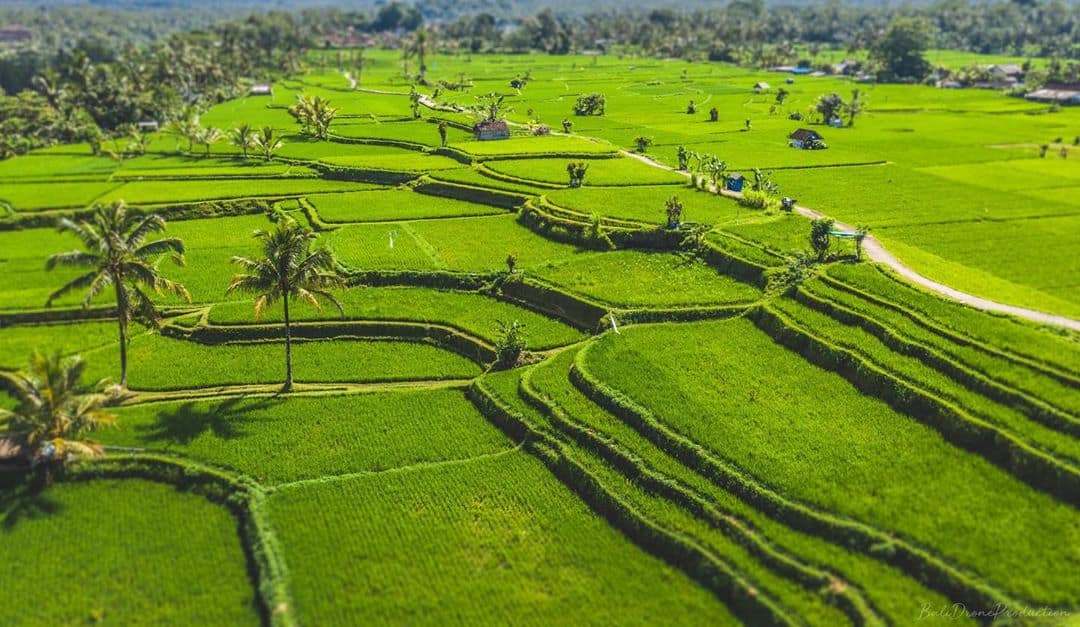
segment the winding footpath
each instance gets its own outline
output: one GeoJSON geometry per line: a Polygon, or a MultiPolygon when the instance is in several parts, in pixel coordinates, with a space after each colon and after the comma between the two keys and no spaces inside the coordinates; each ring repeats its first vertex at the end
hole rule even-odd
{"type": "MultiPolygon", "coordinates": [[[[998,302],[970,294],[950,287],[920,274],[902,262],[890,252],[872,235],[868,235],[863,244],[864,250],[872,261],[884,264],[898,274],[911,282],[952,300],[981,310],[1007,314],[1041,324],[1057,326],[1080,332],[1080,320],[998,302]]],[[[689,178],[691,174],[658,162],[644,155],[621,149],[620,153],[653,167],[679,173],[689,178]]],[[[799,214],[812,219],[826,217],[819,212],[803,206],[795,205],[794,210],[799,214]]],[[[852,231],[856,230],[853,226],[837,221],[834,226],[839,230],[852,231]]],[[[719,190],[721,195],[737,198],[742,194],[725,190],[719,190]]],[[[710,184],[710,191],[717,192],[716,187],[710,184]]]]}

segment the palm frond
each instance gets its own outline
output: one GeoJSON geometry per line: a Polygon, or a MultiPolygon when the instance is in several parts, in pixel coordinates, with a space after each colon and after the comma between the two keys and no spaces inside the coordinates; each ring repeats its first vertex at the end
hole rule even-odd
{"type": "Polygon", "coordinates": [[[47,307],[51,307],[54,301],[72,291],[91,285],[97,276],[99,276],[98,270],[93,270],[70,281],[50,294],[47,299],[45,305],[47,307]]]}
{"type": "Polygon", "coordinates": [[[164,220],[159,214],[150,214],[137,219],[139,220],[126,239],[127,248],[136,248],[140,246],[150,234],[163,231],[166,225],[164,220]]]}
{"type": "Polygon", "coordinates": [[[77,267],[92,267],[98,265],[101,261],[101,255],[79,250],[70,251],[54,254],[48,257],[46,261],[46,270],[53,270],[56,266],[77,267]]]}
{"type": "Polygon", "coordinates": [[[133,255],[140,258],[144,258],[157,255],[161,255],[171,253],[182,256],[185,252],[185,248],[182,241],[178,238],[163,238],[141,245],[134,249],[133,255]]]}

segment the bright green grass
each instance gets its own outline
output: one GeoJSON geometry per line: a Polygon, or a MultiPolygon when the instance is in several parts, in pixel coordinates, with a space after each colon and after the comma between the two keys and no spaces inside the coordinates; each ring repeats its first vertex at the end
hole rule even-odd
{"type": "Polygon", "coordinates": [[[418,160],[430,158],[433,164],[445,164],[440,158],[431,158],[420,153],[389,146],[374,146],[369,144],[339,141],[320,141],[300,135],[288,135],[285,140],[285,145],[275,154],[286,158],[306,160],[314,160],[355,158],[354,163],[375,163],[379,155],[393,156],[399,164],[407,164],[409,169],[417,167],[418,160]]]}
{"type": "Polygon", "coordinates": [[[345,156],[327,156],[319,160],[330,165],[361,169],[391,170],[421,173],[432,171],[455,169],[466,167],[461,163],[452,159],[436,155],[428,155],[423,153],[400,151],[396,153],[388,153],[382,146],[382,152],[365,155],[352,154],[345,156]]]}
{"type": "Polygon", "coordinates": [[[353,269],[360,270],[416,270],[445,269],[445,263],[434,254],[425,243],[413,233],[413,223],[393,224],[368,223],[344,226],[324,234],[322,239],[336,254],[341,261],[353,269]]]}
{"type": "Polygon", "coordinates": [[[451,144],[451,147],[457,148],[480,158],[509,155],[556,153],[610,154],[616,149],[612,146],[604,143],[593,142],[580,137],[555,135],[547,136],[516,136],[505,140],[483,141],[470,141],[451,144]]]}
{"type": "Polygon", "coordinates": [[[36,351],[48,354],[58,351],[64,354],[77,354],[85,350],[117,342],[118,334],[117,322],[112,321],[106,322],[86,322],[74,324],[19,326],[0,328],[0,369],[20,369],[26,367],[32,354],[36,351]]]}
{"type": "Polygon", "coordinates": [[[600,216],[627,219],[658,225],[666,223],[666,210],[665,201],[675,195],[684,205],[683,221],[710,224],[718,224],[737,219],[744,214],[751,214],[750,210],[742,209],[732,200],[712,194],[684,187],[666,186],[642,186],[566,189],[546,193],[547,197],[553,204],[588,215],[595,214],[600,216]]]}
{"type": "Polygon", "coordinates": [[[320,218],[327,222],[370,222],[503,214],[504,209],[447,198],[417,193],[407,190],[395,189],[335,194],[325,194],[309,197],[309,201],[314,205],[320,218]]]}
{"type": "Polygon", "coordinates": [[[520,451],[506,455],[457,464],[314,484],[278,492],[271,497],[271,513],[291,571],[299,618],[313,624],[347,623],[362,615],[366,624],[462,625],[512,623],[525,625],[576,624],[654,624],[659,615],[671,623],[735,624],[733,617],[713,597],[678,572],[646,554],[596,516],[538,462],[520,451]]]}
{"type": "MultiPolygon", "coordinates": [[[[662,184],[684,184],[689,180],[683,175],[644,164],[634,159],[625,157],[613,159],[598,159],[586,161],[589,167],[584,182],[584,186],[598,186],[662,184]]],[[[561,159],[514,159],[493,161],[485,165],[494,171],[519,178],[547,183],[568,185],[566,166],[573,160],[561,159]]]]}
{"type": "Polygon", "coordinates": [[[217,200],[236,198],[294,196],[312,193],[370,189],[374,186],[351,182],[315,179],[277,180],[248,179],[235,180],[153,181],[129,182],[101,197],[100,202],[123,200],[131,204],[160,204],[217,200]]]}
{"type": "MultiPolygon", "coordinates": [[[[0,309],[42,309],[48,297],[53,291],[80,274],[79,268],[57,268],[52,271],[44,270],[47,256],[56,252],[68,251],[77,248],[78,240],[73,236],[57,232],[52,229],[41,228],[18,231],[0,231],[0,293],[4,294],[0,302],[0,309]]],[[[81,303],[83,296],[79,294],[72,294],[56,302],[56,306],[69,306],[81,303]]]]}
{"type": "Polygon", "coordinates": [[[165,402],[121,408],[118,428],[99,433],[105,444],[162,450],[232,468],[270,484],[351,473],[374,472],[416,464],[435,463],[497,452],[511,445],[499,431],[485,421],[460,390],[447,389],[399,390],[333,396],[261,397],[238,397],[222,400],[165,402]]]}
{"type": "Polygon", "coordinates": [[[63,208],[81,208],[101,200],[111,192],[122,186],[117,182],[60,182],[52,181],[30,182],[5,182],[0,185],[0,200],[9,204],[17,211],[33,211],[63,208]]]}
{"type": "Polygon", "coordinates": [[[1014,388],[1025,392],[1054,406],[1062,407],[1074,415],[1080,415],[1080,391],[1018,360],[1006,358],[972,346],[962,337],[943,335],[920,326],[904,313],[818,281],[803,283],[801,289],[852,310],[858,314],[882,325],[903,338],[928,346],[969,369],[1014,388]]]}
{"type": "Polygon", "coordinates": [[[537,391],[555,403],[577,423],[585,425],[618,444],[620,448],[635,455],[652,470],[681,483],[697,493],[711,499],[721,511],[730,513],[751,525],[768,542],[796,556],[807,564],[825,568],[859,587],[881,613],[899,623],[918,613],[923,604],[939,605],[945,603],[943,597],[926,589],[896,569],[827,541],[796,531],[777,520],[773,520],[692,470],[641,435],[630,426],[594,403],[569,381],[569,371],[578,351],[568,350],[534,369],[529,380],[537,391]]]}
{"type": "MultiPolygon", "coordinates": [[[[745,583],[736,585],[752,588],[758,594],[782,605],[784,611],[812,625],[834,625],[845,620],[835,607],[831,607],[819,593],[775,573],[755,558],[739,541],[720,531],[713,525],[665,498],[635,485],[635,481],[629,478],[588,448],[568,443],[563,445],[563,451],[569,450],[574,461],[584,466],[602,485],[605,491],[614,495],[633,511],[633,515],[675,533],[693,537],[700,549],[713,555],[736,571],[745,583]]],[[[517,388],[502,383],[486,388],[512,407],[524,420],[533,425],[548,425],[550,421],[521,397],[517,390],[533,377],[539,366],[526,373],[517,388]]]]}
{"type": "Polygon", "coordinates": [[[810,220],[796,214],[767,215],[752,211],[743,211],[754,216],[754,219],[739,223],[725,224],[722,229],[752,243],[761,245],[774,254],[785,255],[800,251],[809,251],[810,220]]]}
{"type": "Polygon", "coordinates": [[[435,180],[496,189],[532,195],[538,195],[548,190],[525,184],[505,181],[485,175],[473,168],[463,168],[461,169],[436,171],[431,174],[431,178],[435,180]]]}
{"type": "Polygon", "coordinates": [[[788,496],[903,534],[1011,592],[1037,603],[1075,605],[1080,595],[1078,583],[1061,577],[1080,557],[1080,519],[1075,510],[1033,489],[982,459],[946,444],[937,432],[861,394],[839,376],[810,365],[774,343],[745,319],[727,321],[633,328],[602,338],[587,360],[591,372],[655,412],[659,418],[788,496]]]}
{"type": "MultiPolygon", "coordinates": [[[[274,225],[262,214],[218,218],[176,221],[169,222],[163,235],[167,237],[179,237],[185,244],[185,266],[179,267],[166,260],[159,265],[164,276],[182,283],[190,292],[193,302],[212,302],[224,299],[227,286],[238,268],[230,263],[233,256],[258,257],[262,251],[253,234],[256,229],[271,230],[274,225]]],[[[166,296],[158,300],[166,303],[183,304],[183,300],[174,296],[166,296]]]]}
{"type": "Polygon", "coordinates": [[[513,215],[479,218],[453,219],[409,223],[408,229],[427,245],[435,256],[436,262],[454,270],[479,271],[492,271],[506,269],[505,260],[508,254],[516,254],[520,268],[528,270],[541,267],[548,264],[575,258],[596,255],[571,245],[559,243],[545,238],[518,224],[513,215]]]}
{"type": "Polygon", "coordinates": [[[846,325],[791,299],[776,299],[771,305],[789,318],[831,344],[846,349],[913,386],[954,404],[967,414],[986,421],[1066,463],[1074,468],[1080,468],[1080,440],[1029,418],[1023,412],[969,390],[964,382],[958,382],[915,357],[908,356],[894,351],[877,338],[862,329],[846,325]]]}
{"type": "Polygon", "coordinates": [[[842,264],[831,266],[828,270],[829,275],[870,294],[901,306],[938,325],[942,325],[959,333],[1040,362],[1050,363],[1068,372],[1080,372],[1080,337],[1053,329],[1039,328],[1032,324],[1009,317],[979,311],[918,289],[902,281],[886,270],[875,266],[842,264]]]}
{"type": "MultiPolygon", "coordinates": [[[[129,348],[129,382],[132,389],[153,390],[284,382],[285,368],[283,342],[210,346],[156,335],[145,334],[134,338],[129,348]],[[162,367],[163,359],[177,365],[173,367],[162,367]]],[[[479,373],[479,367],[459,355],[427,344],[396,341],[339,340],[332,342],[295,342],[293,346],[294,374],[296,382],[380,382],[425,379],[447,379],[470,378],[479,373]]],[[[118,348],[112,345],[85,354],[89,359],[88,380],[117,376],[119,369],[118,348]]]]}
{"type": "Polygon", "coordinates": [[[0,622],[10,625],[69,625],[98,623],[134,625],[261,625],[254,587],[247,569],[247,560],[238,538],[238,523],[225,507],[168,486],[134,479],[55,484],[34,496],[8,489],[0,494],[0,519],[3,525],[0,560],[9,565],[0,579],[9,601],[0,607],[0,622]]]}
{"type": "MultiPolygon", "coordinates": [[[[343,137],[365,139],[386,139],[413,142],[434,147],[441,145],[441,141],[436,124],[423,120],[409,120],[384,122],[365,120],[343,119],[332,126],[332,134],[343,137]]],[[[447,136],[449,142],[463,142],[472,139],[472,134],[448,125],[447,136]]]]}
{"type": "Polygon", "coordinates": [[[535,273],[549,281],[604,302],[625,306],[669,306],[744,303],[757,300],[762,294],[759,289],[721,274],[700,260],[671,253],[653,253],[625,250],[604,253],[538,268],[535,273]]]}
{"type": "Polygon", "coordinates": [[[203,167],[180,167],[176,168],[158,167],[139,169],[126,167],[113,173],[113,180],[178,179],[196,180],[200,178],[210,179],[225,178],[231,179],[254,178],[315,178],[319,175],[312,169],[303,166],[269,163],[262,161],[254,161],[248,164],[232,164],[203,167]]]}
{"type": "Polygon", "coordinates": [[[0,181],[11,183],[23,180],[53,180],[73,177],[106,178],[115,168],[115,162],[105,157],[83,156],[67,156],[39,154],[36,151],[22,157],[0,161],[0,181]]]}
{"type": "MultiPolygon", "coordinates": [[[[541,350],[578,341],[584,337],[579,331],[560,322],[515,305],[475,293],[436,290],[411,287],[363,288],[348,289],[337,294],[349,319],[402,320],[446,324],[457,327],[491,342],[497,339],[497,321],[518,321],[525,325],[527,342],[531,349],[541,350]]],[[[209,316],[209,322],[217,324],[254,322],[253,306],[246,302],[215,304],[209,316]]],[[[291,311],[294,320],[327,319],[340,319],[337,309],[325,306],[321,312],[306,306],[291,311]]],[[[281,307],[275,307],[264,312],[261,322],[276,322],[282,320],[281,307]]]]}

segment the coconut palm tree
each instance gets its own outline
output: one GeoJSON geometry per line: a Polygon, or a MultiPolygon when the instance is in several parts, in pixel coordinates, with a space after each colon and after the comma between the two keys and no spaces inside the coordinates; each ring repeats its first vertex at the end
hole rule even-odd
{"type": "Polygon", "coordinates": [[[263,256],[257,260],[238,256],[232,258],[232,262],[243,270],[234,276],[226,292],[247,292],[255,295],[254,306],[256,317],[280,300],[283,308],[286,368],[286,379],[282,391],[291,391],[293,383],[291,339],[290,299],[301,299],[320,309],[319,298],[328,301],[344,316],[342,305],[328,290],[345,286],[345,281],[337,271],[338,264],[332,253],[327,248],[310,249],[317,235],[290,218],[280,220],[274,231],[256,230],[253,236],[262,244],[263,256]]]}
{"type": "Polygon", "coordinates": [[[866,102],[859,89],[854,89],[852,92],[852,97],[850,101],[844,104],[844,109],[848,116],[848,126],[853,127],[855,119],[866,108],[866,102]]]}
{"type": "Polygon", "coordinates": [[[205,127],[199,129],[196,142],[205,147],[205,156],[209,158],[211,145],[221,140],[224,136],[220,129],[213,127],[205,127]]]}
{"type": "Polygon", "coordinates": [[[261,150],[266,161],[271,161],[275,152],[285,144],[283,139],[275,136],[273,127],[265,126],[255,138],[254,142],[256,147],[261,150]]]}
{"type": "Polygon", "coordinates": [[[17,402],[13,410],[0,409],[0,437],[17,446],[23,455],[35,460],[63,460],[67,455],[82,456],[101,455],[101,447],[95,442],[85,439],[86,434],[99,428],[115,424],[115,416],[103,409],[118,397],[86,389],[80,382],[87,364],[78,356],[63,358],[58,351],[49,357],[38,352],[33,355],[26,371],[6,375],[10,392],[17,402]]]}
{"type": "Polygon", "coordinates": [[[256,146],[256,138],[254,128],[245,123],[229,132],[229,138],[233,146],[240,148],[244,158],[247,158],[250,149],[256,146]]]}
{"type": "Polygon", "coordinates": [[[339,109],[331,106],[329,100],[316,96],[312,102],[311,115],[311,124],[317,139],[324,140],[328,138],[328,130],[339,109]]]}
{"type": "Polygon", "coordinates": [[[58,298],[74,290],[86,289],[82,307],[87,309],[94,298],[112,286],[115,294],[120,346],[120,387],[127,386],[127,348],[129,323],[135,317],[157,326],[160,315],[146,288],[159,295],[169,291],[190,302],[190,295],[184,286],[160,275],[159,260],[167,256],[177,265],[184,265],[184,245],[179,238],[161,238],[147,241],[150,236],[165,230],[166,221],[157,214],[142,215],[128,212],[124,201],[117,201],[108,206],[98,206],[91,221],[66,218],[59,219],[58,230],[73,234],[81,240],[83,249],[54,254],[47,259],[46,267],[49,271],[58,266],[88,268],[87,272],[73,279],[52,293],[46,303],[47,308],[58,298]]]}
{"type": "Polygon", "coordinates": [[[412,41],[408,45],[408,54],[411,56],[416,56],[419,64],[419,74],[418,76],[420,84],[426,84],[426,70],[427,72],[426,58],[428,50],[428,43],[429,37],[428,33],[423,27],[415,31],[412,41]]]}
{"type": "Polygon", "coordinates": [[[314,105],[316,97],[304,94],[298,94],[296,103],[287,110],[290,115],[301,125],[303,134],[310,134],[314,118],[314,105]]]}
{"type": "Polygon", "coordinates": [[[187,152],[191,153],[195,144],[198,143],[202,132],[202,128],[198,114],[191,114],[180,117],[169,125],[166,130],[166,133],[174,136],[181,140],[187,140],[187,152]]]}

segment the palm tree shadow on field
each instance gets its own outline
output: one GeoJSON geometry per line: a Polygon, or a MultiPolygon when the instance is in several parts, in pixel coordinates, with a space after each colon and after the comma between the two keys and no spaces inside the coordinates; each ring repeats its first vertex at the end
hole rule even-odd
{"type": "Polygon", "coordinates": [[[13,473],[13,476],[0,479],[0,518],[4,532],[10,533],[20,521],[38,519],[60,513],[63,508],[62,504],[46,495],[46,483],[31,473],[13,473]]]}
{"type": "Polygon", "coordinates": [[[166,442],[180,444],[188,444],[204,433],[208,432],[219,438],[227,440],[240,437],[246,434],[244,426],[255,419],[254,413],[267,408],[283,400],[276,397],[252,398],[240,396],[210,403],[194,401],[188,401],[171,410],[158,413],[153,423],[139,428],[143,433],[144,439],[149,442],[166,442]]]}

